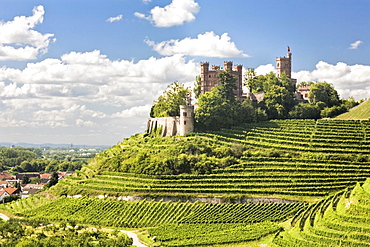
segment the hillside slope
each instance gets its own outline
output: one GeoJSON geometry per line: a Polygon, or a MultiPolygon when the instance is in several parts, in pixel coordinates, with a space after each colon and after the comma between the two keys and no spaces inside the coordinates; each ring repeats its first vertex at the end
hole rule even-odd
{"type": "Polygon", "coordinates": [[[195,197],[223,197],[233,201],[239,201],[245,198],[279,198],[308,201],[319,198],[366,180],[370,171],[370,125],[368,121],[318,120],[275,120],[207,133],[197,133],[184,137],[151,138],[140,135],[127,139],[102,153],[75,175],[62,181],[50,191],[58,195],[90,195],[168,197],[175,196],[184,198],[195,197]]]}
{"type": "Polygon", "coordinates": [[[333,246],[370,246],[370,227],[369,223],[370,219],[370,209],[369,205],[370,199],[370,180],[367,180],[363,185],[357,184],[353,190],[343,191],[326,199],[314,204],[301,214],[299,220],[297,217],[292,221],[293,229],[280,235],[274,240],[275,244],[286,247],[293,246],[312,246],[316,247],[333,246]]]}
{"type": "Polygon", "coordinates": [[[361,104],[351,109],[347,112],[340,115],[335,118],[335,119],[350,120],[366,120],[370,119],[370,100],[367,100],[361,104]]]}

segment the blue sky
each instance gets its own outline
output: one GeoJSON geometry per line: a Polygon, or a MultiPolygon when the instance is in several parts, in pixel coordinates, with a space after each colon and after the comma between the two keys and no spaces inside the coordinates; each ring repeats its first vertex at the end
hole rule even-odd
{"type": "Polygon", "coordinates": [[[291,47],[293,55],[293,76],[300,81],[326,81],[332,83],[343,98],[353,97],[363,99],[370,97],[370,42],[369,21],[370,1],[318,0],[314,1],[234,0],[229,1],[217,0],[89,0],[40,1],[36,0],[0,0],[0,140],[11,142],[97,144],[112,145],[131,135],[144,130],[151,104],[171,82],[178,81],[190,86],[199,72],[199,63],[204,60],[219,66],[228,60],[247,68],[252,67],[262,74],[274,70],[276,56],[285,56],[287,45],[291,47]]]}

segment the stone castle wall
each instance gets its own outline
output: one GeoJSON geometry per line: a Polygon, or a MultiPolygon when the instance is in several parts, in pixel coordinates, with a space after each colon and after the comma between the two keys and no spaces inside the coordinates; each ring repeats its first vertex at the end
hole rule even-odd
{"type": "Polygon", "coordinates": [[[194,131],[194,106],[188,105],[180,105],[180,116],[170,117],[150,118],[148,121],[146,133],[154,133],[160,130],[161,132],[160,134],[162,137],[167,136],[174,136],[178,135],[183,136],[194,131]]]}
{"type": "Polygon", "coordinates": [[[162,129],[160,134],[162,137],[167,136],[174,136],[178,134],[180,119],[179,117],[162,117],[158,118],[151,118],[148,120],[148,124],[146,132],[149,133],[153,133],[157,131],[158,129],[162,129]]]}

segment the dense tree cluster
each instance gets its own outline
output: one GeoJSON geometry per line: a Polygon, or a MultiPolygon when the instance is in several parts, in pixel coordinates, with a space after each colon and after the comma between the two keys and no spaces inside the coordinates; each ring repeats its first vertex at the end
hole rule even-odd
{"type": "Polygon", "coordinates": [[[29,172],[47,172],[47,173],[55,171],[72,171],[80,169],[88,161],[82,160],[77,160],[71,161],[65,160],[46,159],[41,157],[42,155],[40,149],[27,149],[19,147],[14,148],[10,148],[0,147],[0,171],[5,171],[7,170],[12,173],[29,172]]]}
{"type": "Polygon", "coordinates": [[[119,246],[121,247],[132,246],[132,239],[125,234],[118,231],[109,232],[100,230],[87,230],[82,227],[77,226],[72,222],[68,222],[69,226],[68,228],[64,222],[60,226],[44,224],[46,222],[26,221],[27,225],[23,222],[19,222],[15,219],[11,219],[10,221],[0,221],[0,242],[1,246],[36,247],[44,247],[74,246],[93,247],[97,246],[101,247],[106,246],[119,246]]]}
{"type": "Polygon", "coordinates": [[[229,166],[238,162],[238,158],[242,156],[244,150],[244,146],[240,144],[227,145],[223,146],[218,145],[216,141],[203,139],[194,138],[190,141],[186,139],[178,139],[174,137],[158,138],[145,137],[139,135],[127,139],[122,143],[113,147],[112,149],[119,150],[119,154],[109,157],[108,153],[112,151],[103,152],[96,157],[100,166],[101,171],[102,170],[142,174],[155,175],[174,175],[183,173],[204,174],[212,173],[213,169],[229,166]],[[145,145],[152,148],[134,148],[145,145]],[[163,146],[166,148],[157,148],[163,146]]]}
{"type": "Polygon", "coordinates": [[[294,106],[292,110],[288,113],[290,118],[299,119],[315,119],[333,117],[343,113],[347,111],[355,106],[359,104],[359,102],[356,102],[353,98],[345,99],[339,99],[339,95],[332,85],[326,82],[302,82],[299,86],[310,86],[310,91],[308,97],[310,102],[306,103],[300,103],[294,106]]]}

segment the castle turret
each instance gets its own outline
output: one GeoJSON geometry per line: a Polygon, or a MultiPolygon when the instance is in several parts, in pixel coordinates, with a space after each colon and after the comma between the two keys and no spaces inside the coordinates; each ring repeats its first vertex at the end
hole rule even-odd
{"type": "Polygon", "coordinates": [[[194,131],[194,107],[192,104],[191,106],[190,97],[186,105],[180,105],[180,116],[179,131],[179,135],[182,136],[183,136],[194,131]]]}
{"type": "Polygon", "coordinates": [[[224,70],[227,70],[232,71],[233,62],[229,61],[225,61],[224,64],[224,70]]]}

